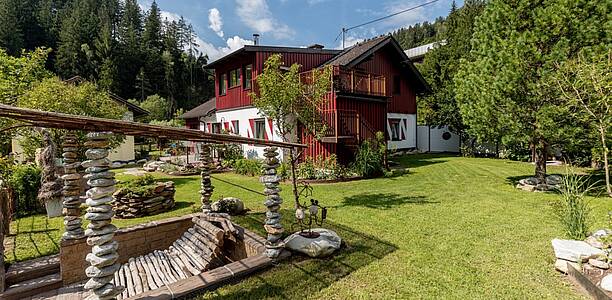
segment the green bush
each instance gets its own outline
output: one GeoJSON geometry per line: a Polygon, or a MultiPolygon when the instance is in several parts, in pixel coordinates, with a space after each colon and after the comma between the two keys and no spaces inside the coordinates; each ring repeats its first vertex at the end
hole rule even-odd
{"type": "Polygon", "coordinates": [[[377,177],[383,175],[384,171],[384,158],[382,153],[378,144],[371,141],[365,140],[359,147],[356,155],[355,160],[351,165],[352,170],[359,175],[365,178],[370,178],[377,177]]]}
{"type": "Polygon", "coordinates": [[[19,216],[25,216],[40,212],[43,210],[43,205],[38,201],[37,197],[41,184],[41,170],[37,167],[33,165],[15,165],[9,179],[9,185],[14,190],[14,194],[16,198],[16,214],[19,216]]]}
{"type": "Polygon", "coordinates": [[[297,165],[296,176],[301,179],[327,179],[329,180],[349,177],[350,173],[348,169],[337,162],[337,158],[336,155],[331,155],[325,159],[318,157],[315,159],[308,157],[301,163],[297,165]]]}
{"type": "Polygon", "coordinates": [[[234,161],[234,167],[233,165],[234,170],[237,174],[253,176],[257,176],[262,175],[263,165],[261,160],[241,158],[234,161]]]}
{"type": "Polygon", "coordinates": [[[588,178],[582,177],[572,172],[563,177],[563,182],[560,190],[561,194],[560,200],[556,204],[556,212],[565,230],[568,237],[572,239],[581,240],[587,237],[589,230],[589,226],[591,222],[591,208],[584,196],[592,189],[592,185],[587,186],[588,178]]]}

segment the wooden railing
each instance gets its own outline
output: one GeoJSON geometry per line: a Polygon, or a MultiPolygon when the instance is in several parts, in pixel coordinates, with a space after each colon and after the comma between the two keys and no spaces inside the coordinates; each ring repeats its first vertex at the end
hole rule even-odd
{"type": "Polygon", "coordinates": [[[375,131],[369,123],[361,117],[359,113],[354,110],[325,110],[321,112],[322,118],[322,122],[326,125],[327,129],[322,135],[324,137],[333,137],[337,139],[340,138],[354,138],[357,143],[358,143],[364,140],[375,139],[376,135],[375,131]]]}
{"type": "MultiPolygon", "coordinates": [[[[332,73],[332,85],[335,91],[345,93],[374,96],[387,96],[386,89],[386,81],[384,76],[365,72],[357,70],[348,70],[341,68],[338,66],[333,66],[332,73]]],[[[307,83],[312,83],[312,71],[307,71],[300,74],[302,82],[307,83]]]]}

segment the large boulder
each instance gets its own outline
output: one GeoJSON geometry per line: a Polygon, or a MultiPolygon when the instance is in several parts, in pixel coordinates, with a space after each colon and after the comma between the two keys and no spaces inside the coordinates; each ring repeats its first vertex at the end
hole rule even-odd
{"type": "Polygon", "coordinates": [[[341,238],[332,230],[320,228],[316,228],[311,231],[319,233],[319,237],[315,238],[309,238],[301,236],[299,232],[291,235],[285,239],[285,247],[288,249],[305,254],[311,257],[324,257],[329,255],[341,248],[341,238]]]}
{"type": "Polygon", "coordinates": [[[552,244],[555,254],[557,258],[566,260],[574,262],[584,262],[591,258],[595,258],[606,254],[600,249],[594,247],[583,241],[553,239],[552,244]]]}
{"type": "Polygon", "coordinates": [[[213,202],[211,205],[211,211],[219,213],[226,213],[232,215],[239,215],[245,213],[245,209],[244,204],[240,199],[232,197],[227,197],[217,201],[213,202]]]}
{"type": "Polygon", "coordinates": [[[600,284],[601,288],[607,291],[612,292],[612,274],[609,274],[602,278],[602,279],[600,284]]]}

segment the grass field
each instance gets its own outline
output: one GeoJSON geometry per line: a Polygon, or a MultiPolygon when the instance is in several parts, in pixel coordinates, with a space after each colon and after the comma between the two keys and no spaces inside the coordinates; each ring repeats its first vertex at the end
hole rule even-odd
{"type": "MultiPolygon", "coordinates": [[[[253,276],[237,284],[224,286],[216,291],[197,296],[206,299],[314,298],[323,299],[488,298],[523,298],[572,299],[581,297],[567,281],[552,268],[554,258],[550,244],[551,238],[564,236],[550,203],[558,198],[555,194],[522,192],[514,188],[514,181],[533,172],[531,164],[500,160],[436,156],[408,156],[398,160],[410,169],[410,173],[400,177],[368,180],[314,186],[314,197],[330,208],[326,227],[336,230],[346,241],[347,247],[329,259],[308,259],[294,257],[270,270],[253,276]]],[[[21,260],[58,251],[55,243],[60,236],[61,220],[56,218],[47,222],[40,216],[16,220],[10,229],[17,234],[14,250],[6,253],[9,260],[21,260]]],[[[262,191],[262,187],[255,178],[226,173],[213,175],[214,197],[233,196],[241,198],[252,211],[246,216],[235,218],[238,223],[262,234],[263,211],[262,196],[248,190],[262,191]]],[[[175,181],[177,188],[177,210],[153,217],[157,219],[191,212],[197,209],[199,182],[196,177],[166,178],[175,181]]],[[[607,212],[612,209],[612,200],[602,198],[589,198],[593,208],[593,229],[607,225],[607,212]]],[[[289,186],[281,193],[286,198],[284,223],[289,229],[292,215],[289,186]]],[[[146,218],[114,223],[123,226],[144,222],[146,218]]],[[[563,173],[566,169],[551,167],[549,173],[563,173]]],[[[117,177],[121,179],[130,179],[126,175],[117,177]]]]}

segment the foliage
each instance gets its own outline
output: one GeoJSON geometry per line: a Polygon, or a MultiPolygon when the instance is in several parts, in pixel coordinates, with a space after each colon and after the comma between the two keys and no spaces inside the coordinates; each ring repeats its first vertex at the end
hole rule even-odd
{"type": "Polygon", "coordinates": [[[572,170],[567,175],[563,176],[563,179],[560,198],[555,204],[557,214],[563,226],[567,236],[572,239],[581,240],[585,239],[588,235],[591,222],[591,208],[585,197],[593,187],[588,185],[589,178],[575,174],[572,170]]]}
{"type": "Polygon", "coordinates": [[[185,120],[178,117],[183,114],[183,112],[180,108],[175,114],[173,119],[167,120],[153,120],[149,122],[149,123],[153,125],[166,126],[182,128],[185,127],[185,120]]]}
{"type": "Polygon", "coordinates": [[[489,2],[475,24],[471,50],[467,59],[462,59],[454,81],[456,97],[464,124],[469,128],[468,133],[482,141],[501,141],[505,146],[516,143],[528,145],[535,150],[536,178],[543,180],[546,173],[546,157],[551,146],[562,146],[582,137],[582,127],[579,121],[568,117],[568,107],[563,104],[556,90],[546,84],[555,68],[555,64],[570,58],[582,48],[600,47],[610,42],[606,32],[606,22],[600,22],[607,19],[606,4],[602,2],[553,0],[538,2],[528,0],[510,1],[495,0],[489,2]]]}
{"type": "Polygon", "coordinates": [[[150,113],[147,117],[150,120],[167,120],[169,116],[170,110],[170,102],[164,98],[156,94],[149,96],[142,102],[138,105],[150,113]]]}
{"type": "Polygon", "coordinates": [[[12,168],[12,174],[11,174],[8,182],[14,191],[14,194],[16,198],[16,214],[19,216],[24,216],[40,212],[42,209],[41,203],[37,200],[38,190],[40,189],[41,181],[41,170],[36,166],[28,164],[16,165],[12,168]]]}
{"type": "Polygon", "coordinates": [[[427,53],[422,64],[419,69],[433,91],[429,94],[418,98],[419,122],[432,125],[448,125],[450,130],[457,134],[463,134],[464,126],[455,96],[455,89],[453,78],[457,72],[461,59],[467,57],[471,48],[470,43],[476,18],[480,15],[485,5],[484,0],[467,0],[461,8],[457,9],[453,6],[452,10],[444,22],[446,31],[436,35],[438,41],[445,40],[427,53]]]}
{"type": "Polygon", "coordinates": [[[262,174],[263,168],[263,164],[261,160],[255,159],[251,159],[241,158],[234,161],[233,166],[234,171],[238,174],[243,175],[254,176],[258,176],[262,174]]]}
{"type": "Polygon", "coordinates": [[[334,179],[347,178],[350,174],[349,170],[345,167],[338,163],[336,155],[332,154],[326,158],[318,157],[314,158],[308,157],[301,163],[297,167],[296,173],[298,178],[303,179],[334,179]]]}
{"type": "Polygon", "coordinates": [[[609,150],[607,143],[607,137],[610,133],[612,126],[612,100],[610,96],[612,93],[612,51],[610,50],[586,57],[589,54],[581,53],[576,59],[565,62],[559,69],[554,79],[556,86],[561,92],[563,97],[571,107],[575,109],[573,116],[579,118],[587,120],[590,128],[599,138],[599,151],[603,156],[607,194],[612,197],[612,188],[610,184],[610,173],[608,160],[609,150]]]}
{"type": "MultiPolygon", "coordinates": [[[[32,88],[19,98],[18,102],[18,106],[48,111],[113,119],[119,119],[123,117],[128,110],[124,107],[112,100],[106,92],[98,89],[94,83],[84,82],[78,85],[66,84],[56,77],[43,79],[40,83],[35,84],[32,88]]],[[[42,147],[42,143],[40,135],[37,131],[30,128],[26,128],[19,131],[21,137],[20,142],[23,148],[26,157],[33,158],[36,148],[42,147]]],[[[65,130],[51,130],[53,139],[58,146],[65,130]]],[[[111,141],[111,146],[114,147],[120,144],[124,138],[123,136],[115,136],[111,141]]],[[[80,133],[81,140],[84,140],[84,133],[80,133]]]]}
{"type": "Polygon", "coordinates": [[[374,141],[366,140],[360,145],[358,149],[355,157],[355,161],[351,165],[351,169],[359,175],[365,178],[370,178],[377,177],[383,175],[384,169],[384,158],[380,150],[380,145],[374,141]]]}
{"type": "Polygon", "coordinates": [[[433,23],[426,21],[422,23],[417,23],[408,27],[402,28],[392,32],[392,36],[399,42],[402,49],[407,49],[415,47],[436,41],[438,41],[440,36],[447,30],[446,18],[442,17],[437,17],[433,23]]]}
{"type": "Polygon", "coordinates": [[[154,177],[150,174],[146,174],[142,176],[138,176],[132,180],[118,184],[118,187],[122,189],[127,190],[126,195],[130,194],[132,195],[136,195],[144,197],[151,196],[154,194],[154,190],[157,185],[154,177]]]}
{"type": "Polygon", "coordinates": [[[121,1],[117,0],[102,1],[84,0],[63,1],[43,0],[5,0],[0,2],[0,48],[5,48],[10,55],[19,56],[23,49],[32,50],[40,46],[55,49],[48,66],[64,79],[79,75],[125,98],[135,98],[143,101],[149,95],[159,94],[171,103],[166,119],[180,108],[188,110],[198,105],[201,99],[208,99],[214,95],[214,80],[200,67],[208,62],[207,54],[199,52],[193,27],[183,18],[176,20],[163,19],[155,0],[151,4],[148,13],[143,11],[136,0],[121,1]]]}

